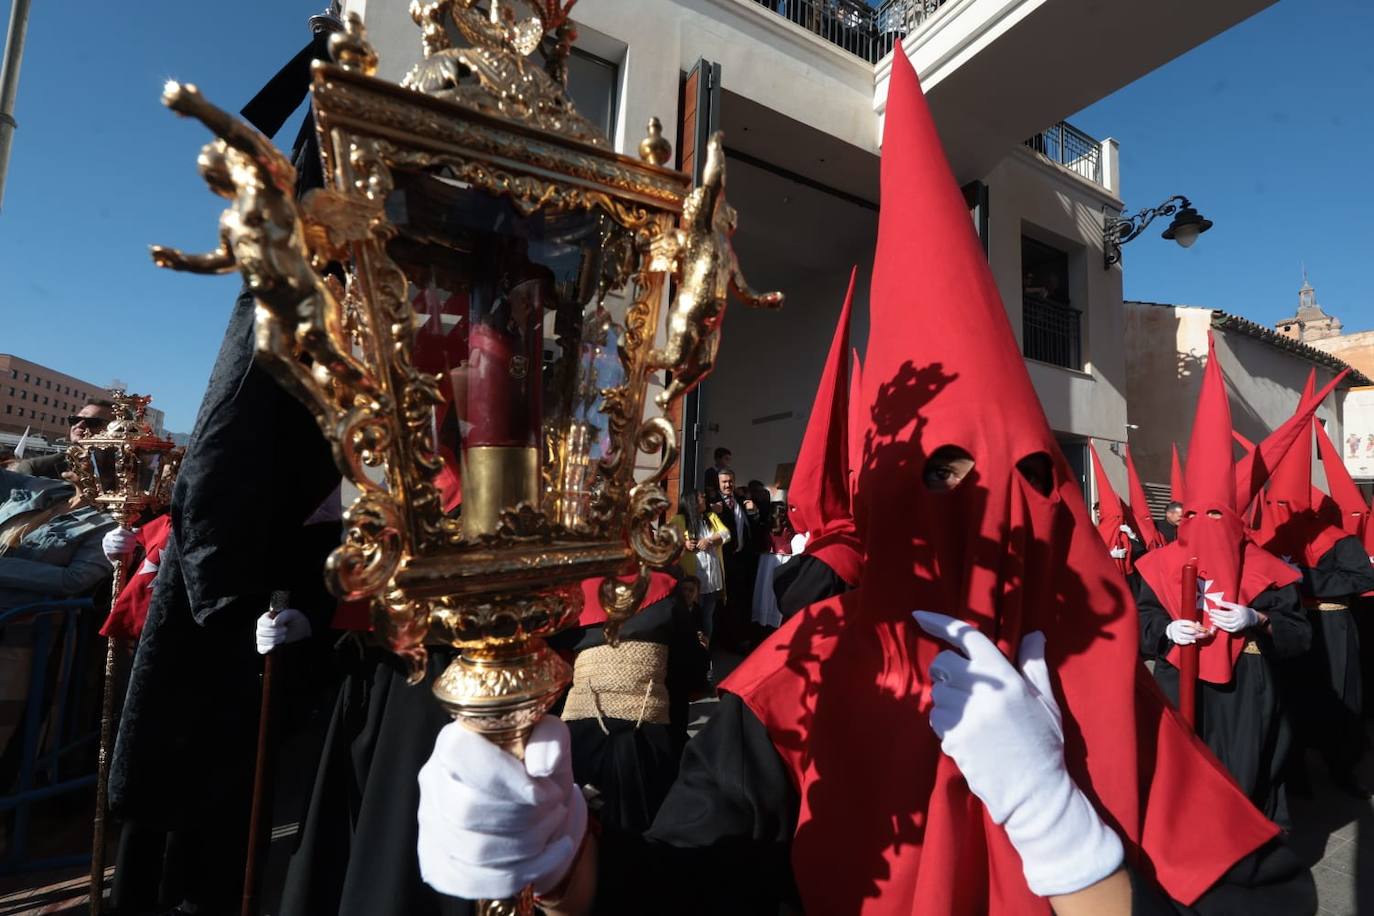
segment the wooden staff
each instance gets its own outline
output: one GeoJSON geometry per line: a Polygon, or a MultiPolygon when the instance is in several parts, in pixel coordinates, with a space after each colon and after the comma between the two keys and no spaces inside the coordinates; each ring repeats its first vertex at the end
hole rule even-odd
{"type": "MultiPolygon", "coordinates": [[[[114,728],[114,698],[116,687],[117,658],[124,650],[124,640],[110,635],[107,639],[101,710],[96,791],[96,804],[93,820],[93,836],[89,884],[90,912],[95,916],[99,916],[103,909],[104,875],[108,797],[108,780],[114,728]]],[[[114,560],[111,587],[111,612],[123,586],[124,561],[114,560]]]]}
{"type": "MultiPolygon", "coordinates": [[[[276,746],[272,712],[273,708],[272,690],[274,661],[274,652],[269,652],[264,658],[260,715],[249,828],[241,911],[242,916],[254,916],[257,912],[258,884],[265,852],[270,848],[270,843],[263,843],[264,833],[270,835],[271,823],[272,775],[276,746]]],[[[269,601],[268,617],[273,619],[289,605],[289,591],[274,591],[269,601]]]]}
{"type": "MultiPolygon", "coordinates": [[[[1195,642],[1189,645],[1180,646],[1179,685],[1179,711],[1189,726],[1196,732],[1196,697],[1199,667],[1199,656],[1200,646],[1195,642]]],[[[1200,623],[1201,617],[1197,587],[1197,558],[1191,558],[1182,568],[1182,590],[1181,619],[1200,623]]]]}

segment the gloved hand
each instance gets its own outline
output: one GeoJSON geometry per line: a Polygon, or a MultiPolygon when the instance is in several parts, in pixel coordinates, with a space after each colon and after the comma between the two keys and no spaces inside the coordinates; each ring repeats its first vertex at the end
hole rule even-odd
{"type": "Polygon", "coordinates": [[[1110,548],[1109,553],[1113,559],[1125,559],[1128,553],[1127,549],[1123,547],[1110,548]]]}
{"type": "Polygon", "coordinates": [[[535,727],[527,743],[523,762],[456,722],[442,728],[432,754],[419,772],[418,855],[422,880],[441,893],[469,899],[504,899],[530,884],[540,894],[555,888],[573,863],[587,827],[586,802],[572,780],[569,731],[562,721],[546,714],[535,727]]]}
{"type": "Polygon", "coordinates": [[[256,644],[259,654],[268,654],[280,645],[299,641],[310,636],[312,631],[311,625],[305,614],[295,608],[284,608],[273,619],[268,612],[258,618],[256,632],[256,644]]]}
{"type": "Polygon", "coordinates": [[[133,553],[136,545],[136,529],[129,529],[121,527],[116,527],[105,534],[102,539],[102,549],[108,560],[113,563],[125,560],[133,553]]]}
{"type": "Polygon", "coordinates": [[[1216,627],[1233,634],[1256,625],[1260,623],[1260,614],[1252,608],[1244,605],[1221,600],[1217,603],[1225,610],[1218,610],[1208,607],[1207,612],[1208,616],[1216,627]]]}
{"type": "Polygon", "coordinates": [[[1190,645],[1211,635],[1207,628],[1194,621],[1188,620],[1172,620],[1166,628],[1166,636],[1173,643],[1179,645],[1190,645]]]}
{"type": "Polygon", "coordinates": [[[1119,530],[1127,535],[1132,540],[1139,540],[1138,536],[1130,526],[1124,524],[1120,526],[1119,530]]]}
{"type": "Polygon", "coordinates": [[[926,633],[952,644],[961,651],[942,650],[930,666],[932,707],[928,717],[945,753],[957,764],[972,792],[982,801],[990,817],[1003,827],[1021,858],[1029,889],[1041,896],[1068,894],[1090,886],[1114,873],[1123,863],[1122,841],[1102,820],[1068,773],[1064,763],[1062,722],[1044,657],[1045,639],[1039,631],[1024,636],[1018,655],[1018,671],[986,636],[969,624],[940,614],[918,611],[913,615],[926,633]]]}

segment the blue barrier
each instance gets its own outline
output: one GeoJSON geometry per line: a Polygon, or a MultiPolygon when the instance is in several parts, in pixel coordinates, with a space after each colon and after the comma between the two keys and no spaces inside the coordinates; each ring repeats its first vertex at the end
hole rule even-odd
{"type": "Polygon", "coordinates": [[[0,613],[0,626],[17,619],[32,622],[34,654],[22,727],[22,741],[18,781],[15,792],[0,796],[0,814],[14,811],[8,851],[0,862],[0,874],[10,874],[89,864],[89,853],[45,858],[30,858],[28,853],[33,807],[45,799],[83,790],[94,784],[96,778],[92,763],[92,772],[63,777],[62,758],[95,740],[98,730],[75,733],[80,724],[71,715],[72,701],[81,684],[82,660],[89,657],[78,637],[82,611],[94,612],[93,602],[88,598],[35,602],[0,613]],[[62,647],[57,659],[58,680],[51,704],[43,701],[53,647],[60,632],[62,647]],[[53,714],[47,718],[50,750],[43,752],[43,724],[50,708],[53,714]]]}

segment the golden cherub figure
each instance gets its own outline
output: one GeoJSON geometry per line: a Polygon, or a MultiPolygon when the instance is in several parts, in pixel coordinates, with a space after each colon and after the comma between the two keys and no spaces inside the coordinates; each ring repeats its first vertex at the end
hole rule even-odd
{"type": "MultiPolygon", "coordinates": [[[[203,147],[198,158],[199,170],[213,191],[232,202],[219,217],[219,247],[204,254],[189,254],[168,246],[152,245],[151,256],[159,267],[197,273],[226,273],[238,268],[258,305],[259,347],[282,334],[281,349],[294,345],[308,352],[317,366],[328,366],[336,376],[357,378],[362,370],[335,341],[343,339],[338,299],[342,291],[321,276],[316,267],[343,254],[344,241],[365,237],[374,206],[340,206],[347,201],[340,194],[322,189],[313,190],[299,206],[296,200],[296,171],[286,157],[264,135],[207,101],[193,85],[172,82],[164,86],[163,103],[179,114],[201,120],[218,138],[203,147]],[[324,335],[309,332],[320,320],[330,332],[324,335]]],[[[294,360],[287,368],[291,376],[306,371],[294,360]]]]}
{"type": "Polygon", "coordinates": [[[657,264],[676,261],[679,288],[670,313],[666,346],[652,350],[648,356],[649,368],[673,370],[673,380],[655,399],[660,408],[665,408],[676,398],[692,389],[712,371],[718,351],[720,326],[730,291],[749,307],[775,309],[781,307],[785,298],[781,292],[758,293],[751,288],[743,275],[731,242],[737,223],[737,213],[725,198],[725,159],[721,132],[715,133],[708,142],[702,184],[690,193],[683,207],[683,226],[657,245],[653,255],[657,264]]]}

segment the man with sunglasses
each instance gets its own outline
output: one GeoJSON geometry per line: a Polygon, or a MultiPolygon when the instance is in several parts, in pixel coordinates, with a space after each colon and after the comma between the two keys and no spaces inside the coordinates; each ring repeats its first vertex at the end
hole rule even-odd
{"type": "MultiPolygon", "coordinates": [[[[102,432],[113,418],[112,403],[104,399],[91,399],[76,414],[68,416],[69,440],[74,443],[102,432]]],[[[60,480],[69,469],[66,454],[61,452],[19,462],[10,469],[16,473],[60,480]]]]}

